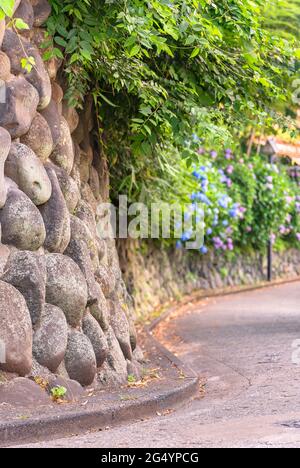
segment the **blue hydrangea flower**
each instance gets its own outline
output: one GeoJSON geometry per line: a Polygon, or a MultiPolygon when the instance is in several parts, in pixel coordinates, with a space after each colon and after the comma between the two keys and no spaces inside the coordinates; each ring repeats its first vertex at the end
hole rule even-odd
{"type": "Polygon", "coordinates": [[[201,193],[199,193],[197,198],[198,198],[199,201],[207,205],[210,205],[211,203],[207,196],[205,194],[201,193]]]}
{"type": "Polygon", "coordinates": [[[202,246],[200,249],[200,252],[203,254],[207,254],[208,252],[208,248],[206,246],[202,246]]]}
{"type": "Polygon", "coordinates": [[[227,199],[220,198],[222,199],[219,199],[218,203],[220,207],[225,209],[226,207],[227,209],[228,203],[226,200],[227,199]]]}
{"type": "Polygon", "coordinates": [[[238,210],[234,208],[229,211],[229,216],[232,218],[237,218],[238,214],[238,210]]]}
{"type": "Polygon", "coordinates": [[[183,234],[181,240],[183,242],[189,241],[191,239],[192,235],[192,233],[190,232],[186,232],[184,233],[183,234]]]}

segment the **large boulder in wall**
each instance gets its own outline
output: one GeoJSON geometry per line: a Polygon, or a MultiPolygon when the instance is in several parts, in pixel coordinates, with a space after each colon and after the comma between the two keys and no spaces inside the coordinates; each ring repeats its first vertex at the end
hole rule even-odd
{"type": "Polygon", "coordinates": [[[124,356],[127,360],[132,360],[132,350],[130,340],[130,330],[128,320],[124,311],[118,301],[109,300],[110,314],[110,320],[111,326],[118,341],[124,356]]]}
{"type": "Polygon", "coordinates": [[[92,261],[93,267],[93,271],[95,272],[99,266],[98,250],[97,239],[91,232],[89,228],[86,223],[76,216],[71,216],[71,229],[72,237],[77,241],[81,241],[85,242],[89,250],[89,253],[92,261]]]}
{"type": "Polygon", "coordinates": [[[45,167],[52,186],[52,193],[49,201],[45,204],[39,207],[42,216],[46,227],[46,234],[45,247],[49,252],[60,253],[64,253],[70,241],[71,232],[70,227],[70,215],[55,172],[51,164],[46,164],[45,167]]]}
{"type": "Polygon", "coordinates": [[[48,1],[46,0],[31,0],[32,8],[33,6],[34,18],[34,26],[37,27],[43,25],[50,15],[51,13],[51,7],[48,1]]]}
{"type": "Polygon", "coordinates": [[[15,409],[19,407],[34,408],[38,406],[48,406],[51,404],[51,400],[45,391],[37,384],[33,381],[27,378],[19,377],[0,386],[0,404],[7,405],[7,406],[15,409]]]}
{"type": "Polygon", "coordinates": [[[10,150],[11,144],[11,138],[9,134],[4,128],[0,128],[0,210],[4,205],[6,201],[7,195],[7,190],[4,175],[4,165],[10,150]]]}
{"type": "Polygon", "coordinates": [[[56,147],[60,139],[60,116],[57,104],[52,98],[49,104],[45,109],[41,111],[41,114],[45,119],[50,129],[52,137],[53,143],[53,147],[56,147]]]}
{"type": "Polygon", "coordinates": [[[99,265],[95,273],[95,278],[98,283],[100,286],[106,298],[107,298],[114,292],[116,285],[116,280],[113,274],[109,269],[109,268],[103,265],[99,265]]]}
{"type": "Polygon", "coordinates": [[[62,103],[64,95],[64,92],[62,88],[56,81],[52,81],[51,85],[52,87],[52,98],[56,103],[58,107],[59,114],[62,115],[62,103]]]}
{"type": "Polygon", "coordinates": [[[47,277],[46,292],[46,302],[60,308],[64,313],[69,324],[73,327],[81,325],[82,318],[86,308],[88,299],[87,290],[87,285],[84,277],[80,269],[72,259],[64,255],[58,254],[48,254],[46,257],[47,277]]]}
{"type": "Polygon", "coordinates": [[[52,165],[55,172],[59,182],[60,187],[65,199],[66,204],[70,214],[74,213],[76,207],[77,207],[80,197],[80,192],[78,187],[74,179],[68,175],[66,171],[62,168],[57,167],[59,166],[52,165]]]}
{"type": "Polygon", "coordinates": [[[109,309],[107,301],[102,291],[100,285],[98,288],[98,293],[96,301],[90,305],[90,311],[92,315],[97,321],[101,327],[103,331],[107,331],[110,325],[109,314],[109,309]]]}
{"type": "Polygon", "coordinates": [[[32,364],[32,328],[30,316],[25,300],[21,294],[12,286],[0,280],[0,346],[1,350],[0,369],[4,371],[18,374],[23,377],[30,372],[32,364]]]}
{"type": "Polygon", "coordinates": [[[96,375],[97,367],[96,359],[93,347],[88,337],[81,333],[76,331],[74,331],[69,334],[67,349],[65,359],[65,363],[68,374],[72,380],[76,380],[83,386],[87,386],[92,384],[96,375]]]}
{"type": "Polygon", "coordinates": [[[11,70],[15,75],[22,74],[26,77],[27,81],[35,87],[39,94],[39,109],[44,109],[49,105],[51,98],[51,92],[52,94],[50,79],[38,49],[29,41],[21,37],[10,29],[7,29],[4,36],[2,47],[3,51],[7,54],[11,62],[11,70]],[[34,58],[35,63],[30,72],[26,70],[22,67],[22,60],[25,56],[23,55],[34,58]]]}
{"type": "Polygon", "coordinates": [[[5,244],[9,244],[14,246],[21,250],[37,251],[44,244],[46,236],[46,232],[42,217],[38,209],[24,193],[17,189],[12,189],[8,191],[7,200],[4,207],[0,211],[0,221],[2,229],[2,242],[5,244]]]}
{"type": "Polygon", "coordinates": [[[75,131],[79,123],[79,115],[75,108],[70,106],[69,105],[67,100],[64,100],[62,104],[62,108],[63,116],[66,120],[69,126],[69,127],[71,134],[75,131]]]}
{"type": "MultiPolygon", "coordinates": [[[[5,81],[9,79],[11,75],[11,70],[10,61],[8,57],[4,52],[0,51],[0,80],[5,81]]],[[[1,84],[0,82],[0,86],[5,86],[5,84],[1,84]]]]}
{"type": "Polygon", "coordinates": [[[44,309],[46,290],[46,264],[44,255],[38,253],[26,251],[16,251],[12,252],[6,265],[4,275],[2,276],[2,280],[14,286],[22,294],[26,301],[31,317],[32,322],[34,326],[39,321],[44,309]]]}
{"type": "Polygon", "coordinates": [[[93,265],[90,254],[88,245],[85,241],[78,238],[77,225],[76,218],[73,216],[71,219],[71,237],[70,242],[65,252],[66,255],[73,259],[75,263],[79,266],[86,280],[88,288],[88,305],[95,304],[97,300],[99,293],[99,289],[100,287],[96,281],[95,281],[93,265]]]}
{"type": "Polygon", "coordinates": [[[111,327],[105,333],[108,345],[108,355],[106,361],[98,374],[100,382],[104,384],[113,384],[117,383],[122,384],[126,382],[128,374],[127,373],[127,363],[125,359],[121,349],[118,341],[111,327]]]}
{"type": "Polygon", "coordinates": [[[21,138],[21,142],[31,148],[36,155],[42,162],[46,162],[52,152],[53,148],[53,140],[51,131],[49,126],[45,118],[39,113],[37,113],[34,118],[31,125],[29,132],[21,138]]]}
{"type": "Polygon", "coordinates": [[[68,338],[68,325],[64,313],[58,307],[46,303],[41,317],[39,325],[34,334],[33,343],[33,354],[38,363],[53,372],[56,372],[59,366],[62,362],[64,358],[67,346],[68,338]]]}
{"type": "MultiPolygon", "coordinates": [[[[33,8],[29,0],[22,0],[19,5],[14,14],[14,18],[23,20],[27,25],[30,31],[33,27],[34,21],[34,13],[33,8]]],[[[30,33],[27,29],[25,30],[21,30],[22,34],[26,33],[26,36],[30,34],[30,33]]]]}
{"type": "Polygon", "coordinates": [[[5,164],[5,175],[14,181],[18,186],[31,200],[37,206],[45,203],[50,199],[52,191],[51,183],[46,171],[42,163],[32,150],[24,144],[17,143],[13,143],[5,164]]]}
{"type": "Polygon", "coordinates": [[[58,166],[65,170],[69,176],[73,168],[74,160],[74,148],[73,143],[68,124],[65,119],[61,116],[60,123],[60,136],[58,141],[51,156],[51,160],[58,166]]]}
{"type": "Polygon", "coordinates": [[[39,96],[37,91],[29,82],[20,76],[18,77],[12,77],[6,81],[5,86],[6,97],[5,102],[0,102],[0,126],[1,126],[8,130],[12,138],[16,139],[26,134],[29,130],[36,112],[39,100],[39,96]]]}
{"type": "Polygon", "coordinates": [[[105,335],[96,319],[88,312],[83,319],[83,326],[82,326],[84,334],[88,337],[93,347],[96,357],[97,367],[100,368],[103,364],[108,354],[108,346],[107,341],[105,335]]]}

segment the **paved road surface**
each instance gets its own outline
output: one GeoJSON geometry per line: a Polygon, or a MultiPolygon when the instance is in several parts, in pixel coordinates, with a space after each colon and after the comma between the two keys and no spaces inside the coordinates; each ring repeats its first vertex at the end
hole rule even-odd
{"type": "Polygon", "coordinates": [[[207,378],[206,396],[195,400],[188,405],[168,415],[102,432],[35,445],[45,447],[187,447],[300,447],[300,351],[298,364],[296,342],[300,339],[300,283],[293,283],[263,290],[208,300],[191,307],[188,313],[174,317],[159,330],[159,335],[178,355],[201,375],[207,378]]]}

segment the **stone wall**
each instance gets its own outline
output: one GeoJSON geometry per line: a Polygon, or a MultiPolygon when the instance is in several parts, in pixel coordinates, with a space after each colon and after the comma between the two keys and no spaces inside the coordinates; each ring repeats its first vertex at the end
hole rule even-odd
{"type": "MultiPolygon", "coordinates": [[[[137,314],[145,317],[156,309],[172,299],[178,299],[195,291],[203,291],[241,285],[254,285],[266,280],[267,270],[267,257],[254,252],[227,259],[223,256],[209,255],[202,257],[197,253],[190,253],[180,250],[169,250],[168,252],[161,250],[156,246],[141,247],[138,243],[132,243],[124,248],[120,248],[121,265],[127,286],[134,299],[137,314]]],[[[273,270],[274,278],[292,278],[300,275],[300,250],[290,250],[280,253],[274,253],[273,264],[273,270]]]]}
{"type": "Polygon", "coordinates": [[[14,17],[23,19],[30,29],[20,33],[8,28],[4,21],[0,23],[0,78],[1,82],[0,117],[0,339],[2,354],[0,358],[0,371],[8,376],[44,376],[54,373],[77,381],[84,386],[92,384],[96,377],[101,384],[122,382],[139,367],[134,358],[136,335],[127,304],[127,296],[119,266],[118,257],[114,243],[101,240],[97,233],[97,205],[107,199],[109,183],[106,162],[94,142],[92,102],[88,97],[81,115],[64,100],[64,91],[58,78],[60,63],[56,58],[44,63],[39,49],[46,33],[42,26],[51,12],[47,0],[16,0],[14,17]],[[25,70],[21,61],[26,57],[34,57],[35,63],[31,70],[25,70]]]}

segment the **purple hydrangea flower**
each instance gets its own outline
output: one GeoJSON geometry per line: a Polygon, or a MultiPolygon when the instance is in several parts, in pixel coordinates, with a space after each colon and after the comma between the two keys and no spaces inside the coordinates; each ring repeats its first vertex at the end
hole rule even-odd
{"type": "Polygon", "coordinates": [[[232,159],[232,150],[230,149],[226,149],[225,152],[225,159],[230,160],[232,159]]]}

